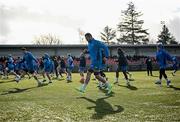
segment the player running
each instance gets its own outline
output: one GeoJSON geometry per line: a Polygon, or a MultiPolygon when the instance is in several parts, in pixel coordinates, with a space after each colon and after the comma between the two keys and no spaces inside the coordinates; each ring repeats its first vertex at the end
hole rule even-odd
{"type": "Polygon", "coordinates": [[[53,67],[52,62],[50,59],[49,55],[46,53],[45,52],[43,59],[44,66],[43,73],[43,78],[44,78],[43,82],[47,81],[45,79],[45,73],[49,81],[49,83],[52,83],[50,75],[51,72],[53,67]]]}
{"type": "Polygon", "coordinates": [[[81,79],[80,78],[80,83],[84,83],[84,79],[85,81],[84,77],[84,73],[86,69],[86,59],[85,54],[83,51],[80,55],[79,62],[80,60],[79,67],[79,71],[81,79]]]}
{"type": "Polygon", "coordinates": [[[23,61],[25,61],[27,65],[27,68],[28,72],[32,74],[34,78],[37,82],[39,87],[40,86],[42,85],[42,81],[41,83],[37,77],[37,73],[34,65],[34,60],[37,64],[38,62],[36,58],[35,58],[31,52],[27,51],[27,49],[26,48],[22,48],[23,54],[24,52],[23,61]]]}
{"type": "Polygon", "coordinates": [[[96,78],[97,79],[102,82],[106,84],[108,90],[107,94],[110,94],[112,91],[112,87],[109,83],[109,82],[104,79],[100,74],[100,67],[102,63],[101,55],[100,50],[103,49],[105,54],[105,56],[104,60],[106,60],[109,56],[109,52],[108,48],[104,43],[94,39],[90,33],[86,33],[85,36],[86,39],[88,43],[88,51],[90,56],[91,64],[89,70],[87,72],[86,78],[84,84],[80,87],[79,91],[81,92],[85,92],[85,90],[90,80],[91,76],[91,75],[93,72],[96,78]]]}
{"type": "Polygon", "coordinates": [[[163,75],[167,83],[167,87],[169,87],[169,86],[171,82],[172,81],[168,80],[168,78],[165,72],[167,63],[166,62],[167,60],[172,61],[172,57],[166,52],[162,44],[158,44],[157,48],[156,59],[159,65],[159,80],[156,82],[154,83],[157,84],[161,85],[162,77],[163,75]]]}
{"type": "Polygon", "coordinates": [[[72,81],[72,71],[74,67],[73,61],[73,57],[72,59],[71,54],[68,54],[67,63],[67,81],[72,81]]]}
{"type": "Polygon", "coordinates": [[[123,49],[119,48],[117,50],[118,55],[118,59],[115,61],[118,62],[117,70],[116,71],[116,81],[113,83],[115,84],[119,83],[119,78],[118,80],[119,76],[119,72],[122,71],[124,75],[126,82],[127,86],[130,86],[130,83],[127,75],[127,71],[128,63],[123,51],[121,50],[123,49]]]}
{"type": "Polygon", "coordinates": [[[176,72],[177,72],[179,63],[176,57],[177,56],[173,56],[172,61],[173,59],[173,68],[174,72],[173,70],[172,74],[174,77],[176,72]]]}
{"type": "Polygon", "coordinates": [[[9,54],[6,64],[7,68],[6,66],[5,72],[5,76],[8,76],[9,74],[13,74],[15,77],[16,82],[20,82],[18,81],[22,78],[13,70],[15,70],[15,66],[13,56],[12,58],[11,54],[9,54]]]}

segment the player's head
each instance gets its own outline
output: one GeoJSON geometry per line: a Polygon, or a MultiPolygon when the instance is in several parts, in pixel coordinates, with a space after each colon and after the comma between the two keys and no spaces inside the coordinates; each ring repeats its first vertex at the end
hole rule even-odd
{"type": "Polygon", "coordinates": [[[45,58],[49,58],[49,56],[46,52],[44,55],[45,58]]]}
{"type": "Polygon", "coordinates": [[[92,35],[90,33],[86,33],[85,36],[85,37],[88,42],[93,39],[92,35]]]}
{"type": "Polygon", "coordinates": [[[9,53],[8,57],[12,57],[11,53],[10,55],[9,53]]]}
{"type": "Polygon", "coordinates": [[[71,57],[71,54],[70,53],[66,54],[69,56],[67,57],[71,57]]]}
{"type": "Polygon", "coordinates": [[[27,52],[27,50],[24,46],[23,48],[20,49],[25,53],[27,52]]]}
{"type": "Polygon", "coordinates": [[[118,48],[117,51],[119,55],[122,54],[123,54],[123,52],[121,48],[118,48]]]}
{"type": "Polygon", "coordinates": [[[61,59],[64,59],[64,56],[61,56],[61,59]]]}
{"type": "Polygon", "coordinates": [[[157,50],[163,49],[164,47],[162,43],[159,43],[157,46],[157,50]]]}

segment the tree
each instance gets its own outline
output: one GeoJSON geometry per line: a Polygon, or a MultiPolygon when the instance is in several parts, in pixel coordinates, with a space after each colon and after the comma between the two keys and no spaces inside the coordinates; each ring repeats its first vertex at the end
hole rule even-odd
{"type": "Polygon", "coordinates": [[[174,37],[175,36],[172,36],[170,32],[169,31],[169,30],[165,24],[164,24],[162,28],[162,30],[160,34],[158,35],[158,39],[157,43],[168,44],[178,44],[178,43],[174,37]]]}
{"type": "Polygon", "coordinates": [[[58,36],[50,34],[43,34],[45,35],[41,35],[34,38],[34,44],[41,45],[58,45],[62,44],[62,42],[58,36]]]}
{"type": "Polygon", "coordinates": [[[109,44],[108,45],[114,42],[111,41],[115,38],[113,37],[116,37],[116,31],[111,28],[107,26],[102,30],[104,31],[100,33],[101,35],[101,39],[105,41],[105,43],[109,44]]]}
{"type": "Polygon", "coordinates": [[[142,26],[144,22],[143,20],[139,20],[139,16],[140,18],[143,14],[141,12],[137,12],[135,9],[135,7],[133,3],[131,1],[129,4],[128,2],[128,6],[127,10],[123,11],[122,12],[123,16],[122,14],[122,22],[119,23],[117,28],[118,28],[119,33],[120,31],[120,37],[116,40],[119,40],[117,41],[121,43],[134,44],[132,45],[137,44],[147,44],[149,41],[148,37],[149,33],[148,34],[147,29],[142,29],[142,26]]]}

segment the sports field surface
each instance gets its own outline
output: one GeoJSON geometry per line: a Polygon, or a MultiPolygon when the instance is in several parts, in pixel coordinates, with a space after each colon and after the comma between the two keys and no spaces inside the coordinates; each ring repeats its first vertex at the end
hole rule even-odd
{"type": "MultiPolygon", "coordinates": [[[[41,121],[45,122],[60,121],[80,121],[84,122],[89,121],[104,121],[108,122],[112,121],[117,122],[128,122],[161,121],[165,122],[180,121],[180,72],[177,72],[176,76],[172,76],[170,71],[167,71],[169,78],[172,82],[171,87],[167,89],[165,80],[163,80],[161,88],[153,83],[158,79],[158,72],[153,72],[154,76],[147,77],[145,72],[132,72],[132,77],[131,81],[132,87],[126,87],[126,83],[122,76],[122,73],[120,73],[120,81],[119,85],[113,85],[113,92],[111,96],[106,96],[104,90],[99,90],[97,87],[97,81],[91,80],[85,92],[86,93],[81,93],[76,90],[80,85],[79,81],[80,77],[78,73],[73,73],[73,81],[69,83],[66,83],[66,80],[62,78],[61,80],[53,80],[53,84],[46,84],[41,87],[37,87],[37,83],[33,78],[29,79],[28,78],[24,79],[17,84],[12,76],[6,80],[0,80],[0,121],[8,121],[12,122],[17,121],[34,121],[32,122],[41,121]]],[[[113,84],[115,78],[115,73],[106,73],[109,78],[109,81],[113,84]]]]}

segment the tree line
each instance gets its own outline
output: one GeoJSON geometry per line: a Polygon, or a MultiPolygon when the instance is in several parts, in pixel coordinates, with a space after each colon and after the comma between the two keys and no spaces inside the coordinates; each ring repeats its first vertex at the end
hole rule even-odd
{"type": "MultiPolygon", "coordinates": [[[[129,44],[133,45],[142,44],[148,44],[149,42],[149,36],[148,29],[145,29],[143,28],[144,20],[143,20],[139,18],[143,15],[142,12],[138,12],[133,2],[129,2],[128,5],[127,9],[121,12],[122,19],[117,25],[117,29],[114,29],[108,26],[109,25],[105,26],[102,32],[100,32],[101,39],[106,43],[109,45],[114,44],[129,44]],[[115,42],[112,40],[116,40],[115,42]]],[[[162,30],[158,36],[158,41],[155,43],[170,44],[178,44],[178,43],[175,38],[169,31],[168,27],[167,27],[164,22],[163,25],[162,30]]],[[[62,44],[62,42],[60,38],[51,34],[47,34],[43,35],[39,35],[41,36],[35,38],[34,43],[35,44],[51,44],[49,45],[58,44],[56,45],[62,44]]]]}

